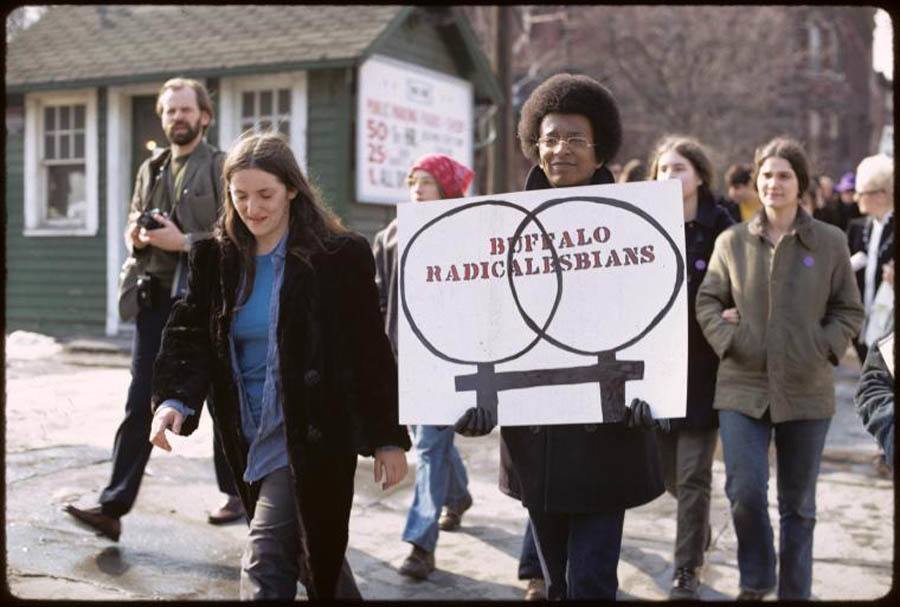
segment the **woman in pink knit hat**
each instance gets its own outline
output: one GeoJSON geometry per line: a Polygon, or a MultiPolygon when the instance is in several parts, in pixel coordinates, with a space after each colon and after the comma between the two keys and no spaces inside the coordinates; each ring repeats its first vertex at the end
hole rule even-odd
{"type": "MultiPolygon", "coordinates": [[[[412,544],[412,550],[401,566],[400,574],[417,579],[425,579],[435,568],[434,553],[439,530],[452,531],[460,526],[462,515],[472,504],[472,498],[467,488],[468,481],[465,468],[454,443],[454,427],[418,425],[411,426],[417,455],[416,480],[414,498],[403,534],[403,540],[412,544]]],[[[440,154],[427,154],[414,163],[407,178],[410,200],[417,202],[463,197],[474,176],[473,171],[448,156],[440,154]]],[[[381,310],[385,320],[385,327],[396,356],[397,348],[398,291],[397,218],[375,236],[373,248],[376,265],[376,282],[380,296],[381,310]]]]}

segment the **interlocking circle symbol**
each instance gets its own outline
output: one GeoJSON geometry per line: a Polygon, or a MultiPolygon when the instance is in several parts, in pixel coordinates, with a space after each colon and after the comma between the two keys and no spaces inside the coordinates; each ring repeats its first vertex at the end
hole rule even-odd
{"type": "MultiPolygon", "coordinates": [[[[604,352],[616,352],[632,345],[640,340],[656,326],[666,315],[673,305],[684,282],[685,269],[683,259],[674,240],[655,219],[643,210],[625,201],[610,198],[581,196],[555,199],[546,201],[526,215],[515,231],[512,240],[517,241],[532,221],[546,234],[545,226],[537,223],[537,216],[555,209],[561,211],[565,206],[578,204],[597,205],[608,215],[616,212],[633,215],[648,223],[662,235],[672,252],[675,265],[671,291],[658,309],[654,307],[650,310],[645,310],[643,316],[650,316],[650,320],[642,327],[638,327],[636,334],[620,338],[619,342],[596,347],[580,347],[556,338],[549,333],[549,323],[539,326],[521,303],[516,284],[522,278],[511,273],[507,274],[509,285],[518,309],[529,328],[543,339],[561,349],[578,354],[594,356],[604,352]]],[[[578,322],[571,322],[567,325],[576,328],[592,324],[594,329],[603,328],[604,337],[614,334],[619,328],[615,323],[586,323],[584,317],[590,314],[590,309],[586,310],[572,306],[582,314],[578,322]]],[[[573,335],[569,340],[600,339],[599,331],[586,331],[580,330],[577,335],[573,335]]],[[[511,264],[514,257],[514,250],[510,249],[507,256],[507,266],[511,264]]],[[[628,300],[627,294],[615,294],[628,300]]],[[[578,291],[579,296],[585,297],[584,292],[578,291]]],[[[572,293],[573,289],[569,288],[566,293],[572,293]]],[[[658,287],[653,289],[659,295],[658,287]]],[[[567,273],[567,281],[571,273],[567,273]]]]}
{"type": "Polygon", "coordinates": [[[542,340],[566,352],[592,356],[622,350],[639,341],[661,321],[671,309],[684,283],[685,266],[677,245],[656,219],[635,205],[612,198],[577,196],[548,200],[531,211],[509,201],[489,200],[470,203],[449,210],[428,221],[411,237],[401,257],[399,281],[402,309],[413,333],[432,354],[447,361],[462,364],[498,364],[520,358],[542,340]],[[565,242],[555,243],[558,233],[548,231],[547,225],[564,226],[575,208],[581,218],[597,211],[598,221],[611,220],[622,229],[618,239],[628,254],[623,264],[611,243],[587,243],[577,255],[584,256],[575,270],[564,272],[570,253],[561,252],[565,242]],[[472,251],[459,251],[441,238],[464,231],[477,243],[491,242],[490,262],[480,260],[489,253],[480,249],[470,263],[462,263],[459,272],[454,262],[472,251]],[[421,314],[422,306],[436,304],[422,294],[430,282],[460,281],[459,289],[442,289],[441,314],[421,314]],[[625,246],[630,238],[647,237],[648,231],[642,222],[652,227],[663,239],[652,237],[658,249],[643,252],[641,260],[625,246]],[[620,310],[622,317],[600,317],[598,299],[611,296],[630,302],[620,310]],[[428,267],[428,279],[416,274],[419,300],[411,301],[406,287],[409,283],[408,267],[428,267]],[[490,234],[491,225],[510,225],[509,212],[522,216],[511,239],[490,234]],[[639,273],[619,266],[632,264],[659,260],[639,273]],[[505,277],[510,289],[501,296],[491,284],[505,277]],[[437,263],[423,257],[425,251],[445,254],[437,263]],[[567,319],[563,326],[551,333],[550,325],[562,315],[567,319]],[[584,286],[600,284],[603,292],[595,293],[584,286]],[[484,221],[473,220],[473,214],[486,216],[484,221]],[[530,271],[523,274],[519,269],[527,264],[530,271]],[[522,289],[524,279],[529,281],[530,288],[522,289]],[[569,297],[563,299],[563,282],[569,297]],[[664,287],[671,281],[671,290],[664,287]]]}

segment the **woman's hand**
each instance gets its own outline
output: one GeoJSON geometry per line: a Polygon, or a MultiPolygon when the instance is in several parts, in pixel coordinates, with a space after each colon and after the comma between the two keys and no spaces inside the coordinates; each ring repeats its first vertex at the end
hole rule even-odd
{"type": "Polygon", "coordinates": [[[722,319],[730,323],[737,325],[740,321],[740,315],[736,307],[723,310],[721,314],[722,319]]]}
{"type": "Polygon", "coordinates": [[[179,435],[185,417],[175,409],[167,406],[161,406],[157,410],[154,416],[149,440],[152,444],[161,448],[167,451],[171,451],[171,447],[166,438],[165,433],[167,429],[179,435]]]}
{"type": "Polygon", "coordinates": [[[374,460],[374,482],[379,483],[384,475],[384,481],[381,488],[385,490],[397,484],[405,478],[408,470],[405,452],[399,448],[380,448],[375,451],[374,460]]]}

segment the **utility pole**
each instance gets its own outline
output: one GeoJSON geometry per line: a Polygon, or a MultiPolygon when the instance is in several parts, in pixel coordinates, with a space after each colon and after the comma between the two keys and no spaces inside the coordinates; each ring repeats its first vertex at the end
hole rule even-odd
{"type": "Polygon", "coordinates": [[[510,168],[512,161],[512,104],[511,93],[512,75],[510,51],[511,47],[510,34],[510,20],[512,7],[505,5],[491,7],[493,32],[492,41],[492,63],[505,97],[494,117],[497,136],[490,148],[488,158],[490,170],[490,176],[488,184],[490,193],[506,192],[510,190],[509,177],[511,173],[510,168]]]}

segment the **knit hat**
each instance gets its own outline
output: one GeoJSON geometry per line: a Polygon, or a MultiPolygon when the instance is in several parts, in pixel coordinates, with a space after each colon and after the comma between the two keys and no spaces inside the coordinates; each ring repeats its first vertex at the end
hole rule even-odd
{"type": "Polygon", "coordinates": [[[835,187],[836,192],[855,191],[855,174],[852,172],[847,172],[841,177],[840,182],[835,187]]]}
{"type": "Polygon", "coordinates": [[[454,198],[463,197],[474,176],[474,172],[470,169],[449,157],[441,154],[427,154],[416,161],[410,170],[410,174],[416,170],[422,170],[427,172],[436,180],[443,198],[454,198]]]}

